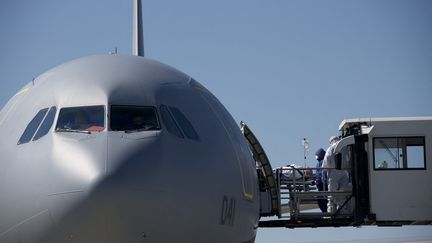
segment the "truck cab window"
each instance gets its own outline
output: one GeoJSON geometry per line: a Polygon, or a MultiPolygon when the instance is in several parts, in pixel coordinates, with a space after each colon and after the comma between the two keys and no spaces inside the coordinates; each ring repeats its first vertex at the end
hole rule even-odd
{"type": "Polygon", "coordinates": [[[143,131],[159,130],[160,127],[155,107],[141,106],[117,105],[112,105],[110,112],[110,127],[112,131],[138,132],[143,131]]]}
{"type": "Polygon", "coordinates": [[[60,111],[56,129],[57,132],[81,132],[79,131],[88,132],[99,132],[103,131],[105,127],[104,122],[104,106],[85,106],[81,107],[72,107],[62,108],[60,111]]]}
{"type": "Polygon", "coordinates": [[[393,138],[374,138],[373,142],[374,150],[374,169],[377,170],[422,169],[425,169],[425,137],[395,137],[393,138]]]}

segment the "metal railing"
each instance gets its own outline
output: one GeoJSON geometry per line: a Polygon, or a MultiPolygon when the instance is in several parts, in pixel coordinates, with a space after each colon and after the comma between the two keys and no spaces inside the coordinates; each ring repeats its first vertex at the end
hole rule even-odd
{"type": "MultiPolygon", "coordinates": [[[[278,217],[293,220],[313,219],[317,218],[322,219],[331,219],[352,217],[354,207],[352,197],[353,197],[352,190],[338,191],[330,191],[326,190],[327,186],[325,183],[323,191],[318,191],[315,181],[316,168],[300,168],[292,166],[285,167],[277,168],[275,174],[278,191],[279,205],[278,217]],[[318,206],[318,200],[331,200],[331,205],[335,204],[331,212],[322,212],[318,206]]],[[[345,171],[350,172],[347,168],[338,171],[345,171]]],[[[337,170],[335,169],[324,169],[327,171],[337,170]]]]}

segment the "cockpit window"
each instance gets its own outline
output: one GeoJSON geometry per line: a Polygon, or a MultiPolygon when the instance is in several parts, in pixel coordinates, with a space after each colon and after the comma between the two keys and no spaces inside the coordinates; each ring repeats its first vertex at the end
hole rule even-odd
{"type": "Polygon", "coordinates": [[[25,143],[28,143],[32,138],[46,114],[48,110],[48,108],[44,108],[43,110],[42,108],[30,122],[27,126],[23,133],[18,142],[18,145],[25,143]]]}
{"type": "Polygon", "coordinates": [[[165,128],[171,133],[180,138],[184,138],[184,137],[181,131],[170,112],[168,109],[168,107],[164,105],[161,105],[160,108],[161,115],[165,128]]]}
{"type": "Polygon", "coordinates": [[[160,129],[155,107],[141,106],[115,105],[112,105],[110,113],[110,127],[112,131],[117,131],[134,132],[156,130],[160,129]]]}
{"type": "Polygon", "coordinates": [[[161,115],[162,119],[167,130],[171,133],[180,138],[185,138],[193,140],[199,140],[199,137],[192,124],[186,117],[178,108],[170,106],[161,105],[160,107],[161,115]]]}
{"type": "Polygon", "coordinates": [[[38,130],[33,138],[33,141],[35,141],[39,139],[47,134],[51,128],[56,114],[56,110],[57,110],[55,106],[54,106],[50,108],[50,109],[44,120],[40,126],[38,130]]]}
{"type": "Polygon", "coordinates": [[[81,107],[74,107],[62,108],[60,111],[56,129],[57,132],[88,132],[86,133],[95,132],[99,132],[104,130],[104,106],[85,106],[81,107]]]}
{"type": "Polygon", "coordinates": [[[186,137],[193,140],[199,140],[199,137],[193,126],[189,120],[186,117],[178,108],[174,107],[168,107],[175,118],[175,119],[181,128],[186,137]]]}

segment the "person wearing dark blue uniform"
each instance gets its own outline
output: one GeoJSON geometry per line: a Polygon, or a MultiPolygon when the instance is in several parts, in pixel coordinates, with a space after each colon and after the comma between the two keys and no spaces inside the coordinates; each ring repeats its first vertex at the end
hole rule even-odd
{"type": "MultiPolygon", "coordinates": [[[[327,186],[325,172],[323,172],[322,167],[324,157],[326,153],[326,152],[323,148],[319,148],[315,153],[317,161],[316,168],[315,179],[315,183],[317,187],[318,191],[327,191],[327,186]]],[[[318,205],[322,212],[327,212],[327,199],[317,199],[317,201],[318,205]]]]}

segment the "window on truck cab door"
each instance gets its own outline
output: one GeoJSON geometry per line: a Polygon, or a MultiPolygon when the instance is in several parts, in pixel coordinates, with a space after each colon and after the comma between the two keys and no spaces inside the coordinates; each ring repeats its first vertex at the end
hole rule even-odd
{"type": "Polygon", "coordinates": [[[391,137],[375,138],[373,139],[374,155],[374,170],[413,170],[426,169],[425,137],[417,136],[419,137],[391,137]]]}

